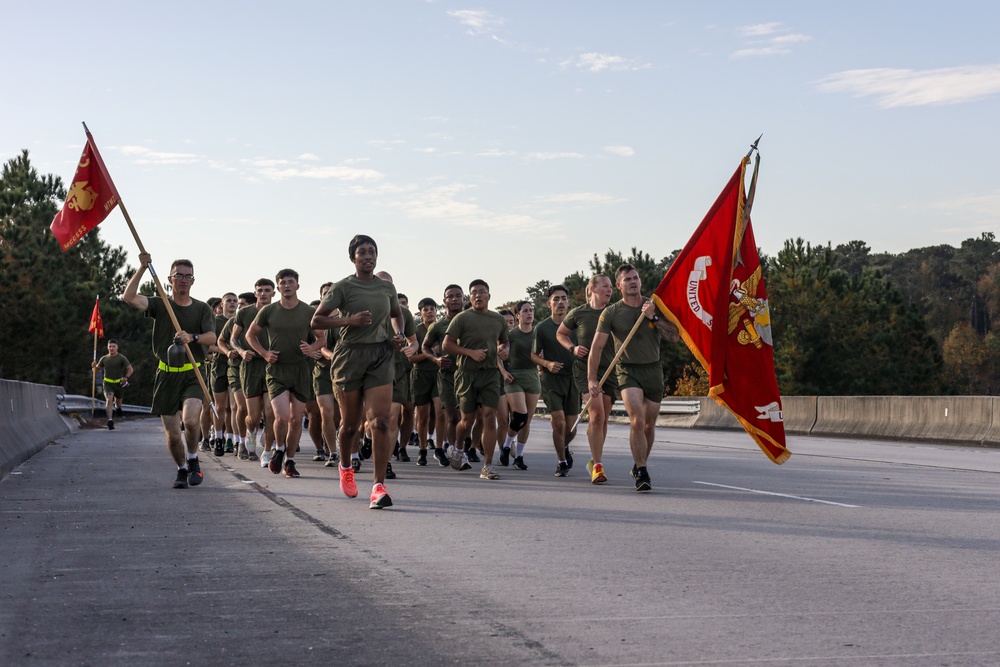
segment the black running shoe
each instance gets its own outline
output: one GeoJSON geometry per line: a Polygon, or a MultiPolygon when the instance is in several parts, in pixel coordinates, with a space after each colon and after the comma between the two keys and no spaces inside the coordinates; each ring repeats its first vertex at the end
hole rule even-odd
{"type": "Polygon", "coordinates": [[[113,419],[109,419],[107,422],[107,426],[108,430],[114,430],[115,427],[113,419]]]}
{"type": "Polygon", "coordinates": [[[196,458],[194,459],[188,459],[187,466],[188,464],[188,484],[191,486],[196,486],[201,484],[203,480],[203,474],[200,468],[200,461],[196,458]]]}
{"type": "Polygon", "coordinates": [[[565,449],[565,456],[567,465],[570,470],[573,466],[573,456],[571,452],[567,446],[565,449]]]}
{"type": "Polygon", "coordinates": [[[398,459],[398,457],[400,449],[399,441],[397,440],[394,445],[393,451],[391,456],[394,458],[398,459]]]}
{"type": "Polygon", "coordinates": [[[173,484],[173,488],[177,489],[188,488],[189,484],[188,479],[188,471],[185,467],[185,469],[178,469],[177,474],[176,480],[173,484]]]}
{"type": "Polygon", "coordinates": [[[271,459],[268,465],[268,469],[274,474],[279,474],[282,470],[282,465],[285,455],[285,451],[275,449],[272,453],[271,459]]]}
{"type": "Polygon", "coordinates": [[[407,444],[407,446],[419,446],[419,437],[416,431],[411,431],[407,444]]]}
{"type": "Polygon", "coordinates": [[[397,460],[401,462],[408,462],[411,460],[406,450],[406,446],[401,446],[397,456],[397,460]]]}
{"type": "Polygon", "coordinates": [[[635,463],[633,465],[630,471],[630,474],[633,479],[637,479],[638,475],[638,469],[635,463]]]}
{"type": "Polygon", "coordinates": [[[326,456],[325,451],[317,451],[314,455],[312,459],[313,461],[322,462],[326,460],[326,456]]]}
{"type": "Polygon", "coordinates": [[[361,466],[361,458],[352,458],[351,463],[355,473],[360,472],[361,466]]]}
{"type": "Polygon", "coordinates": [[[635,480],[635,486],[637,491],[642,492],[650,491],[652,487],[649,475],[645,467],[638,468],[635,480]]]}
{"type": "Polygon", "coordinates": [[[510,463],[510,457],[511,447],[503,447],[499,456],[499,464],[504,467],[508,467],[510,463]]]}
{"type": "Polygon", "coordinates": [[[448,467],[450,463],[449,459],[445,453],[444,448],[440,447],[434,448],[434,456],[438,462],[441,467],[448,467]]]}
{"type": "Polygon", "coordinates": [[[291,478],[296,478],[300,477],[300,473],[297,471],[294,460],[290,459],[285,462],[283,467],[285,476],[291,478]]]}
{"type": "Polygon", "coordinates": [[[396,475],[393,470],[390,462],[386,462],[386,470],[385,479],[396,479],[396,475]]]}
{"type": "Polygon", "coordinates": [[[559,462],[555,471],[554,476],[559,477],[564,477],[568,476],[569,468],[568,464],[565,462],[559,462]]]}
{"type": "Polygon", "coordinates": [[[230,438],[225,439],[224,451],[227,453],[233,453],[235,450],[234,441],[230,438]]]}
{"type": "Polygon", "coordinates": [[[523,459],[523,456],[516,456],[513,462],[513,467],[519,470],[527,470],[528,468],[523,459]]]}
{"type": "Polygon", "coordinates": [[[324,467],[333,467],[338,465],[338,460],[331,455],[326,461],[324,464],[324,467]]]}
{"type": "Polygon", "coordinates": [[[435,448],[435,443],[433,437],[428,437],[427,442],[427,446],[430,450],[435,448]]]}
{"type": "Polygon", "coordinates": [[[225,446],[223,438],[216,438],[214,442],[214,455],[218,457],[224,456],[225,452],[225,446]]]}
{"type": "Polygon", "coordinates": [[[124,419],[124,416],[122,407],[116,407],[114,410],[114,414],[120,419],[124,419]]]}
{"type": "Polygon", "coordinates": [[[363,438],[359,448],[359,454],[361,458],[366,460],[372,457],[372,440],[366,436],[363,438]]]}
{"type": "Polygon", "coordinates": [[[212,451],[212,442],[207,437],[201,441],[200,446],[200,451],[212,451]]]}
{"type": "Polygon", "coordinates": [[[418,466],[427,466],[427,449],[421,449],[418,454],[417,463],[418,466]]]}
{"type": "Polygon", "coordinates": [[[476,449],[469,447],[465,451],[468,457],[469,463],[477,463],[481,462],[476,449]]]}

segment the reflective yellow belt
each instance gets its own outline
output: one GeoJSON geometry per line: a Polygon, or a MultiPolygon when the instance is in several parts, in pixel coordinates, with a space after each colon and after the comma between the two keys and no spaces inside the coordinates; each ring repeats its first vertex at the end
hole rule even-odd
{"type": "MultiPolygon", "coordinates": [[[[159,361],[159,370],[161,370],[169,373],[184,372],[193,370],[195,367],[188,363],[180,367],[174,367],[168,366],[164,361],[159,361]]],[[[202,365],[198,362],[197,366],[199,367],[202,365]]]]}
{"type": "Polygon", "coordinates": [[[121,383],[122,379],[110,379],[106,377],[104,379],[105,384],[106,383],[121,383]]]}

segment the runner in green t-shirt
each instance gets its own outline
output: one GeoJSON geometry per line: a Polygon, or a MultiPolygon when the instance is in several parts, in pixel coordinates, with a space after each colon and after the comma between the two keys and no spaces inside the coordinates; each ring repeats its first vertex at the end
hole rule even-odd
{"type": "Polygon", "coordinates": [[[254,288],[256,303],[238,311],[231,338],[232,346],[241,356],[240,373],[240,382],[247,405],[247,448],[253,454],[258,443],[258,429],[262,415],[264,420],[263,439],[263,451],[260,457],[260,467],[268,467],[273,454],[275,438],[273,409],[269,400],[265,400],[264,395],[266,391],[266,362],[247,343],[245,335],[260,309],[272,302],[275,291],[274,282],[267,278],[261,278],[256,281],[254,288]]]}
{"type": "Polygon", "coordinates": [[[297,479],[300,475],[294,460],[301,436],[305,405],[312,397],[312,374],[313,360],[321,356],[322,339],[310,326],[314,308],[298,299],[299,273],[287,268],[277,272],[276,279],[280,300],[262,307],[245,333],[246,342],[267,362],[266,381],[270,403],[274,412],[275,449],[267,467],[275,475],[283,471],[286,477],[297,479]]]}
{"type": "Polygon", "coordinates": [[[471,308],[455,316],[448,327],[442,347],[444,351],[457,357],[455,387],[462,415],[456,431],[457,444],[453,449],[451,460],[452,467],[459,469],[467,465],[467,458],[460,445],[472,432],[476,419],[478,406],[482,406],[484,462],[479,478],[491,480],[499,479],[492,462],[496,444],[496,413],[500,391],[498,360],[507,360],[509,343],[506,321],[498,312],[488,310],[490,295],[488,284],[481,278],[469,283],[471,308]]]}
{"type": "Polygon", "coordinates": [[[188,260],[175,260],[171,265],[168,279],[172,289],[170,303],[180,331],[176,329],[162,298],[148,298],[138,292],[142,279],[151,261],[150,255],[144,252],[139,254],[139,267],[128,283],[122,297],[125,302],[142,311],[153,321],[152,347],[159,364],[154,380],[152,414],[160,416],[165,431],[168,449],[178,469],[173,488],[184,488],[202,483],[203,476],[198,459],[199,418],[205,397],[197,376],[199,369],[187,363],[179,367],[169,365],[168,351],[175,338],[187,345],[198,364],[204,359],[204,346],[215,343],[214,316],[208,305],[191,297],[190,290],[194,280],[193,264],[188,260]],[[183,422],[184,436],[181,432],[183,422]]]}
{"type": "MultiPolygon", "coordinates": [[[[393,353],[393,382],[389,426],[389,439],[393,446],[393,455],[400,461],[410,461],[405,451],[406,441],[400,442],[400,432],[405,433],[408,439],[413,423],[413,402],[410,395],[409,373],[412,366],[410,359],[418,349],[416,337],[414,318],[409,310],[400,305],[400,309],[403,319],[403,327],[400,331],[406,341],[406,345],[393,353]]],[[[392,284],[393,280],[391,275],[384,271],[379,271],[376,276],[392,284]]],[[[396,475],[392,469],[391,462],[387,462],[386,479],[395,479],[396,475]]],[[[397,292],[397,301],[401,295],[397,292]]],[[[390,327],[395,325],[386,323],[390,327]]]]}
{"type": "Polygon", "coordinates": [[[228,380],[228,358],[219,345],[219,340],[227,322],[235,315],[238,309],[238,296],[232,292],[226,292],[214,308],[216,315],[216,325],[217,343],[208,348],[213,357],[211,366],[209,383],[216,407],[214,418],[215,437],[213,443],[216,455],[222,455],[227,452],[233,452],[236,445],[234,432],[231,427],[235,406],[228,380]]]}
{"type": "Polygon", "coordinates": [[[566,477],[573,464],[573,458],[569,445],[576,435],[575,418],[580,412],[580,395],[573,381],[572,368],[574,357],[557,341],[556,334],[568,310],[569,297],[568,290],[562,285],[551,285],[546,292],[547,303],[552,315],[537,325],[532,359],[542,370],[541,383],[542,397],[551,416],[552,438],[557,457],[556,477],[566,477]]]}
{"type": "Polygon", "coordinates": [[[415,334],[418,345],[418,352],[411,357],[413,367],[410,373],[411,395],[415,405],[415,419],[419,451],[417,462],[417,466],[427,466],[427,448],[433,445],[433,441],[429,439],[432,406],[438,414],[442,407],[437,390],[437,365],[422,348],[429,329],[436,321],[438,304],[430,297],[426,297],[417,302],[421,321],[416,325],[415,334]]]}
{"type": "Polygon", "coordinates": [[[349,458],[360,434],[361,422],[366,410],[373,423],[374,482],[369,507],[375,509],[391,507],[392,500],[384,484],[388,462],[392,449],[389,427],[392,397],[393,369],[393,350],[403,348],[406,342],[402,334],[405,325],[395,289],[392,284],[374,275],[378,257],[378,246],[370,236],[356,235],[349,244],[349,256],[355,267],[355,273],[334,284],[312,316],[312,327],[324,330],[336,327],[341,328],[341,339],[338,343],[331,363],[335,386],[342,413],[342,424],[339,441],[341,489],[349,497],[356,497],[358,492],[349,458]],[[339,309],[339,316],[333,316],[333,311],[339,309]],[[391,317],[392,327],[386,325],[391,317]]]}
{"type": "Polygon", "coordinates": [[[528,469],[523,459],[525,448],[530,432],[531,421],[541,394],[541,387],[537,366],[532,359],[532,351],[535,345],[534,316],[534,306],[530,301],[522,300],[515,305],[514,314],[517,324],[508,334],[510,343],[510,350],[508,362],[511,381],[506,384],[505,390],[511,413],[509,422],[506,426],[506,436],[499,459],[500,465],[507,466],[513,449],[513,467],[519,470],[528,469]]]}
{"type": "MultiPolygon", "coordinates": [[[[576,359],[573,366],[574,380],[586,403],[590,397],[587,382],[587,364],[590,346],[596,332],[600,316],[610,299],[613,289],[609,277],[597,273],[589,281],[586,288],[587,302],[569,312],[557,331],[557,338],[560,344],[574,355],[576,359]],[[576,342],[569,336],[576,333],[576,342]]],[[[592,457],[588,463],[592,484],[604,484],[607,480],[602,461],[603,446],[606,439],[610,410],[618,395],[617,379],[613,375],[602,387],[603,394],[588,402],[589,422],[587,432],[592,457]]],[[[600,378],[609,367],[614,356],[612,346],[605,345],[598,370],[600,378]]]]}
{"type": "Polygon", "coordinates": [[[640,317],[644,317],[649,321],[641,324],[620,358],[617,369],[622,399],[630,419],[630,445],[634,461],[632,473],[637,491],[651,491],[651,483],[646,464],[654,440],[655,424],[664,391],[663,377],[659,359],[659,339],[679,340],[675,326],[658,317],[655,304],[641,295],[641,280],[635,267],[624,263],[615,271],[616,284],[622,295],[621,300],[605,308],[600,317],[597,330],[590,347],[588,361],[588,386],[590,395],[595,399],[603,394],[598,373],[604,348],[610,335],[616,347],[620,347],[640,317]]]}
{"type": "Polygon", "coordinates": [[[109,339],[107,343],[108,354],[103,356],[98,360],[91,363],[95,369],[103,369],[104,375],[102,386],[106,404],[107,426],[108,430],[114,430],[114,411],[116,407],[120,417],[123,391],[134,371],[128,359],[119,353],[119,347],[116,339],[109,339]]]}
{"type": "Polygon", "coordinates": [[[442,467],[449,465],[448,450],[457,440],[456,430],[459,419],[458,403],[454,388],[455,359],[442,349],[446,332],[453,318],[462,312],[464,304],[464,290],[456,284],[450,284],[444,290],[443,297],[445,316],[429,327],[421,349],[438,368],[437,379],[437,387],[441,410],[437,410],[435,430],[440,441],[434,452],[434,456],[442,467]]]}
{"type": "MultiPolygon", "coordinates": [[[[257,461],[258,457],[255,450],[255,443],[249,441],[247,437],[247,418],[249,413],[246,398],[242,390],[242,385],[239,377],[242,361],[240,353],[233,344],[232,332],[236,322],[236,314],[227,321],[219,335],[216,344],[220,350],[220,354],[227,358],[227,378],[229,390],[233,400],[234,406],[232,410],[231,428],[239,451],[239,459],[257,461]]],[[[252,292],[244,292],[239,295],[238,300],[237,313],[242,309],[256,303],[256,295],[252,292]]],[[[235,343],[242,344],[242,340],[235,343]]]]}

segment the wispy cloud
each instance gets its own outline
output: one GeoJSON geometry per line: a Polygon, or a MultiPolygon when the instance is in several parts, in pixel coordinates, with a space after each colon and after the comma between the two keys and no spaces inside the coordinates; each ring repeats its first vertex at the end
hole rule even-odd
{"type": "Polygon", "coordinates": [[[969,232],[994,230],[996,225],[996,212],[1000,207],[1000,190],[996,190],[983,194],[971,194],[931,203],[928,208],[938,211],[942,214],[966,224],[962,226],[947,229],[942,231],[954,232],[958,231],[969,232]]]}
{"type": "Polygon", "coordinates": [[[189,164],[200,162],[202,158],[196,154],[190,153],[162,152],[153,151],[145,147],[128,145],[126,146],[117,147],[117,150],[130,159],[133,163],[143,165],[166,165],[189,164]]]}
{"type": "Polygon", "coordinates": [[[494,148],[492,149],[487,149],[476,153],[473,155],[480,157],[512,157],[518,154],[514,151],[498,149],[494,148]]]}
{"type": "Polygon", "coordinates": [[[745,46],[731,54],[732,58],[763,57],[785,55],[792,52],[792,46],[810,41],[812,37],[805,34],[792,32],[780,22],[769,22],[742,26],[736,30],[746,39],[745,46]]]}
{"type": "Polygon", "coordinates": [[[568,159],[580,159],[585,157],[585,154],[574,152],[532,152],[524,155],[523,157],[527,160],[545,160],[568,159]]]}
{"type": "Polygon", "coordinates": [[[819,81],[818,86],[820,91],[847,93],[855,97],[876,96],[878,105],[883,108],[963,103],[1000,93],[1000,63],[991,65],[966,66],[920,70],[889,68],[881,68],[850,70],[836,73],[819,81]]]}
{"type": "Polygon", "coordinates": [[[632,157],[636,153],[632,147],[624,145],[613,145],[611,146],[607,146],[603,149],[609,153],[623,157],[632,157]]]}
{"type": "Polygon", "coordinates": [[[634,71],[652,68],[652,64],[636,59],[631,59],[618,55],[603,53],[592,52],[585,53],[563,62],[561,66],[575,66],[580,69],[594,73],[606,71],[634,71]]]}
{"type": "Polygon", "coordinates": [[[294,178],[301,178],[321,180],[362,181],[374,181],[384,178],[382,174],[374,169],[358,167],[348,162],[337,165],[316,165],[310,156],[304,160],[258,158],[244,159],[239,162],[256,175],[271,180],[279,181],[294,178]]]}
{"type": "Polygon", "coordinates": [[[622,202],[623,200],[606,194],[589,192],[581,192],[579,193],[562,193],[536,197],[535,201],[547,204],[557,204],[578,206],[583,205],[602,205],[622,202]]]}
{"type": "Polygon", "coordinates": [[[471,194],[475,186],[462,183],[450,183],[424,189],[415,195],[390,204],[404,211],[409,217],[436,221],[455,226],[470,227],[510,233],[521,233],[529,231],[541,238],[555,237],[562,224],[522,213],[494,211],[482,207],[471,194]]]}
{"type": "Polygon", "coordinates": [[[457,19],[466,29],[466,33],[475,36],[486,36],[495,41],[502,42],[497,32],[507,22],[502,18],[497,16],[486,10],[480,9],[476,10],[467,9],[447,11],[448,16],[457,19]]]}

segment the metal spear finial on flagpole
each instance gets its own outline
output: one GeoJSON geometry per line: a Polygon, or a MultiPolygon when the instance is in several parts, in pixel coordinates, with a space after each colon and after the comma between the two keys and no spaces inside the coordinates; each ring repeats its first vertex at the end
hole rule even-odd
{"type": "Polygon", "coordinates": [[[762,138],[762,134],[751,144],[750,149],[746,156],[748,159],[753,153],[753,152],[758,150],[758,144],[761,138],[762,138]]]}

